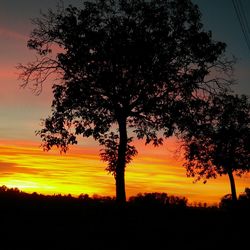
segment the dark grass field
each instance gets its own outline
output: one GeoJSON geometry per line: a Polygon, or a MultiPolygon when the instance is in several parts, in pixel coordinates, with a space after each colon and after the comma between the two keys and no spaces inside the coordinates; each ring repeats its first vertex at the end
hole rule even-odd
{"type": "Polygon", "coordinates": [[[1,223],[0,232],[0,250],[30,249],[34,250],[39,249],[53,250],[62,249],[101,249],[154,249],[158,250],[165,249],[233,249],[250,249],[250,222],[249,207],[230,207],[226,209],[182,206],[178,205],[167,206],[156,202],[129,202],[123,207],[118,207],[112,199],[78,199],[67,197],[50,197],[34,195],[23,196],[18,195],[0,195],[0,219],[1,223]]]}

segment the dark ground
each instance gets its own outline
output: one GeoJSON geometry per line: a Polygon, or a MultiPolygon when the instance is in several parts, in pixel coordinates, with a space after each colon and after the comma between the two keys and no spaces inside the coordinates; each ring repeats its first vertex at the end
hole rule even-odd
{"type": "Polygon", "coordinates": [[[48,250],[67,249],[71,250],[82,249],[99,249],[154,249],[158,250],[173,249],[239,249],[250,249],[250,233],[249,229],[250,223],[250,217],[249,210],[245,208],[224,209],[175,206],[162,206],[158,204],[129,203],[123,208],[118,208],[113,200],[99,201],[74,199],[68,198],[42,198],[38,196],[33,196],[28,198],[0,197],[0,219],[1,223],[0,234],[0,250],[11,250],[22,249],[29,250],[44,249],[48,250]]]}

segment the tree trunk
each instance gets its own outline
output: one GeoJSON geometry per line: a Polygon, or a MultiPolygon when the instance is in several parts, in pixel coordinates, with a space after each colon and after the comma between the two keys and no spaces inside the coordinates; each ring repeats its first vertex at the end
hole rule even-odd
{"type": "Polygon", "coordinates": [[[125,182],[125,173],[126,159],[127,139],[127,134],[126,119],[124,119],[118,122],[119,126],[119,137],[120,141],[119,142],[118,155],[118,159],[116,173],[116,199],[118,203],[123,204],[126,202],[125,182]]]}
{"type": "Polygon", "coordinates": [[[230,182],[231,187],[232,201],[234,202],[238,201],[237,200],[236,188],[233,174],[231,168],[228,172],[228,174],[230,182]]]}

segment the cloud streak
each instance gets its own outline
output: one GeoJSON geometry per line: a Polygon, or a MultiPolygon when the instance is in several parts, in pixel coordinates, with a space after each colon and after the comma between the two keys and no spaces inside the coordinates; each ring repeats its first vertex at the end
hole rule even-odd
{"type": "Polygon", "coordinates": [[[9,29],[2,27],[0,27],[0,37],[8,38],[20,41],[26,41],[28,40],[28,36],[25,35],[9,29]]]}
{"type": "MultiPolygon", "coordinates": [[[[73,147],[70,152],[65,155],[60,155],[56,149],[49,152],[43,152],[38,143],[23,141],[6,141],[0,141],[0,180],[1,184],[11,187],[17,187],[25,191],[51,194],[58,193],[78,195],[83,193],[115,196],[115,191],[114,180],[113,176],[105,172],[105,163],[99,160],[99,148],[93,147],[73,147]]],[[[221,197],[230,191],[229,183],[226,177],[220,178],[210,181],[205,185],[201,183],[193,184],[192,179],[186,177],[185,170],[181,165],[181,161],[176,161],[175,157],[167,150],[171,146],[154,149],[150,147],[146,147],[140,142],[136,142],[139,154],[134,160],[126,169],[126,174],[127,196],[132,196],[138,193],[151,192],[164,192],[187,197],[191,202],[198,201],[211,203],[218,202],[221,197]]],[[[236,178],[238,192],[243,192],[245,187],[250,186],[249,178],[236,178]]],[[[174,146],[174,142],[170,145],[174,146]]]]}

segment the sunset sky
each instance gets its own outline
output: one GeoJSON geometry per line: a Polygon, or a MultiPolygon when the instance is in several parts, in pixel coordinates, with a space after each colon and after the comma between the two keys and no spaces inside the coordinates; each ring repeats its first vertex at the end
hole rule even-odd
{"type": "MultiPolygon", "coordinates": [[[[65,155],[59,153],[57,149],[50,152],[44,152],[40,146],[41,142],[39,137],[35,136],[35,131],[40,129],[41,118],[46,118],[50,111],[50,106],[52,98],[51,89],[51,84],[47,84],[39,96],[34,95],[29,88],[21,89],[17,71],[14,67],[19,63],[25,63],[34,59],[35,54],[27,49],[26,43],[33,26],[30,19],[38,16],[41,10],[45,12],[49,8],[55,9],[57,1],[51,0],[0,0],[0,7],[0,150],[0,186],[17,187],[25,191],[49,194],[60,193],[78,195],[82,193],[105,195],[115,195],[114,178],[105,171],[105,163],[99,160],[99,149],[97,143],[90,139],[82,139],[78,146],[71,147],[69,152],[65,155]]],[[[127,168],[126,175],[127,196],[148,192],[165,192],[169,194],[186,196],[190,202],[206,202],[211,203],[218,202],[221,197],[231,191],[227,176],[213,180],[209,180],[207,184],[197,183],[193,185],[193,179],[186,177],[181,158],[177,151],[178,145],[173,137],[161,147],[157,148],[150,146],[145,147],[143,141],[135,141],[139,154],[127,168]]],[[[250,52],[247,47],[231,1],[227,0],[214,1],[208,0],[194,0],[193,2],[198,4],[203,15],[202,19],[206,29],[211,30],[215,40],[223,41],[228,45],[227,54],[236,56],[238,61],[235,67],[235,77],[239,83],[234,88],[237,93],[250,95],[250,52]]],[[[250,177],[245,176],[240,179],[236,177],[236,183],[239,193],[243,192],[245,187],[250,187],[250,177]]],[[[250,25],[250,1],[242,0],[247,18],[250,25]]],[[[68,3],[78,6],[81,1],[75,0],[64,0],[65,7],[68,3]]]]}

